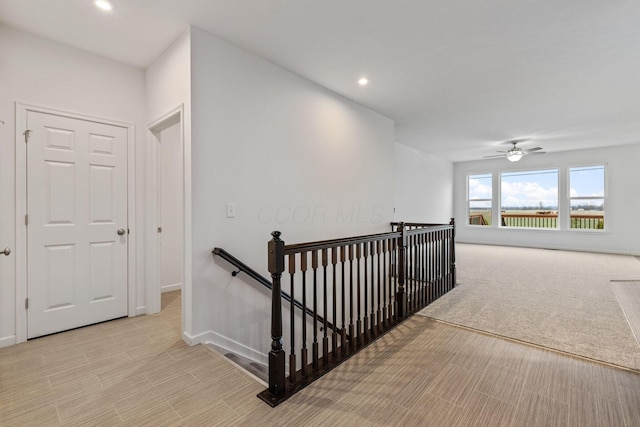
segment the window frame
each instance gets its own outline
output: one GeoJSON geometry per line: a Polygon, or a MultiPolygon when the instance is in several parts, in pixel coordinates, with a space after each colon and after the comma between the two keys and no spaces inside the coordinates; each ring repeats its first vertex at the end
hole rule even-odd
{"type": "Polygon", "coordinates": [[[510,170],[505,170],[498,173],[499,177],[498,182],[498,200],[499,204],[498,209],[498,214],[499,220],[497,224],[498,228],[506,229],[529,230],[552,231],[557,231],[562,229],[561,222],[561,195],[560,193],[562,168],[557,166],[555,167],[540,168],[534,169],[510,170]],[[502,225],[503,221],[503,200],[503,196],[502,192],[503,188],[503,174],[523,174],[534,173],[537,172],[556,172],[556,186],[557,192],[556,207],[557,215],[555,220],[556,226],[554,227],[540,227],[520,226],[502,225]]]}
{"type": "Polygon", "coordinates": [[[468,173],[466,178],[466,226],[486,228],[494,226],[495,222],[493,214],[494,213],[495,199],[494,195],[495,191],[494,179],[495,175],[493,172],[487,172],[485,173],[468,173]],[[491,181],[491,198],[481,198],[471,199],[470,194],[470,188],[469,181],[475,177],[483,177],[487,178],[490,177],[491,181]],[[471,224],[470,220],[471,216],[471,202],[489,202],[490,206],[488,210],[491,212],[491,223],[483,225],[481,224],[471,224]]]}
{"type": "Polygon", "coordinates": [[[606,212],[608,204],[607,200],[608,188],[607,190],[608,178],[608,170],[607,163],[591,164],[567,166],[566,174],[567,184],[567,212],[565,216],[567,219],[567,230],[573,232],[600,232],[600,233],[608,231],[608,224],[606,212]],[[591,168],[602,167],[603,171],[603,197],[589,196],[571,196],[571,171],[576,169],[587,168],[591,168]],[[595,199],[602,200],[603,204],[602,214],[603,218],[603,228],[571,228],[572,200],[593,200],[595,199]]]}

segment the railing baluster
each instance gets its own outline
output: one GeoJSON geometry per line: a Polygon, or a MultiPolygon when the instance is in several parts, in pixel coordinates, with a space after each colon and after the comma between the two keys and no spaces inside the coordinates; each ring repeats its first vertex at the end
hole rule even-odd
{"type": "Polygon", "coordinates": [[[412,240],[413,270],[412,277],[413,275],[413,284],[412,313],[416,312],[418,308],[418,286],[419,284],[417,278],[417,261],[418,257],[417,250],[417,236],[412,236],[412,240]]]}
{"type": "Polygon", "coordinates": [[[354,282],[353,269],[354,249],[354,245],[349,245],[348,251],[349,253],[349,301],[350,311],[349,334],[350,344],[353,349],[356,343],[356,336],[354,324],[354,309],[353,286],[354,282]]]}
{"type": "Polygon", "coordinates": [[[341,318],[342,322],[341,337],[341,356],[345,354],[346,346],[346,325],[345,321],[346,315],[346,310],[345,277],[346,246],[341,246],[340,249],[341,273],[341,318]]]}
{"type": "Polygon", "coordinates": [[[332,340],[332,354],[334,359],[338,357],[338,344],[338,334],[336,328],[338,323],[337,314],[337,272],[336,267],[337,261],[338,247],[333,247],[331,253],[332,275],[332,291],[333,313],[332,320],[333,325],[332,340]]]}
{"type": "Polygon", "coordinates": [[[401,235],[398,239],[398,288],[396,297],[398,306],[397,308],[398,316],[401,319],[407,316],[407,296],[405,290],[406,255],[406,246],[407,244],[406,235],[404,231],[404,224],[400,223],[398,227],[401,235]]]}
{"type": "Polygon", "coordinates": [[[398,258],[397,243],[397,239],[392,239],[389,241],[390,245],[390,272],[389,295],[389,304],[390,320],[394,320],[398,317],[397,295],[398,291],[397,284],[398,258]]]}
{"type": "Polygon", "coordinates": [[[322,249],[322,256],[323,278],[323,316],[324,320],[323,325],[323,362],[325,366],[329,363],[328,358],[329,349],[328,330],[327,317],[328,319],[328,302],[327,279],[328,249],[322,249]]]}
{"type": "Polygon", "coordinates": [[[295,337],[295,286],[294,275],[296,271],[295,264],[296,258],[295,254],[290,254],[289,257],[290,291],[291,300],[290,303],[290,338],[291,342],[290,346],[289,367],[289,380],[291,384],[295,383],[296,374],[297,368],[296,370],[295,337]]]}
{"type": "Polygon", "coordinates": [[[385,239],[382,243],[383,259],[383,275],[382,292],[383,296],[382,305],[382,314],[383,320],[382,324],[384,328],[388,327],[389,317],[387,302],[387,297],[389,294],[389,285],[390,279],[388,275],[388,264],[389,244],[389,240],[385,239]]]}
{"type": "Polygon", "coordinates": [[[319,352],[318,335],[317,337],[318,327],[318,318],[317,295],[317,278],[318,256],[318,250],[311,251],[312,260],[313,280],[313,332],[312,357],[312,364],[314,371],[318,369],[319,352]]]}
{"type": "Polygon", "coordinates": [[[381,301],[382,293],[381,286],[383,286],[381,272],[381,256],[383,241],[378,241],[375,242],[376,246],[377,260],[377,309],[377,315],[376,330],[377,334],[382,332],[383,324],[383,314],[381,310],[381,301]]]}
{"type": "Polygon", "coordinates": [[[370,275],[371,279],[370,294],[371,307],[370,326],[370,332],[372,339],[376,337],[377,331],[375,326],[377,322],[375,310],[375,271],[374,267],[375,257],[375,242],[369,242],[370,252],[370,275]]]}
{"type": "Polygon", "coordinates": [[[369,243],[362,243],[363,251],[363,259],[364,281],[364,306],[363,310],[364,314],[363,320],[364,330],[364,339],[367,343],[370,339],[370,335],[368,309],[368,290],[369,286],[368,279],[367,260],[369,251],[368,252],[369,243]]]}
{"type": "Polygon", "coordinates": [[[418,235],[419,245],[419,269],[420,291],[420,306],[424,308],[426,299],[425,297],[426,285],[425,275],[424,255],[425,251],[424,250],[424,234],[418,235]]]}
{"type": "Polygon", "coordinates": [[[356,341],[357,345],[362,345],[362,337],[361,330],[362,332],[361,301],[361,276],[360,267],[361,249],[361,245],[359,242],[356,246],[356,255],[357,277],[357,283],[356,287],[357,293],[356,297],[357,299],[357,312],[356,329],[357,339],[356,341]]]}
{"type": "Polygon", "coordinates": [[[302,377],[307,376],[308,366],[307,331],[307,293],[306,284],[307,262],[307,252],[302,252],[301,255],[302,288],[302,340],[301,361],[302,377]]]}
{"type": "Polygon", "coordinates": [[[438,288],[437,265],[437,234],[435,233],[430,234],[431,262],[430,271],[431,269],[432,291],[432,301],[435,301],[438,297],[438,288]]]}

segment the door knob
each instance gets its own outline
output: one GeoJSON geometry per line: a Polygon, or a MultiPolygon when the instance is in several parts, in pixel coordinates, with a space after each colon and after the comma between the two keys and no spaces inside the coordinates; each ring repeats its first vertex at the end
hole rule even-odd
{"type": "Polygon", "coordinates": [[[0,254],[4,254],[5,256],[9,256],[11,252],[10,248],[6,247],[1,253],[0,251],[0,254]]]}
{"type": "Polygon", "coordinates": [[[121,228],[122,229],[118,229],[117,232],[117,234],[121,236],[125,234],[125,230],[121,228]]]}

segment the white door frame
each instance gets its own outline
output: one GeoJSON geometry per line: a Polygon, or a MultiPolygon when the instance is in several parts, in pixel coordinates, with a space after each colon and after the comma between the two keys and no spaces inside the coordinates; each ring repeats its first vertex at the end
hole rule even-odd
{"type": "Polygon", "coordinates": [[[127,143],[128,147],[127,156],[127,226],[130,231],[127,241],[128,249],[127,262],[128,316],[135,316],[135,275],[136,271],[135,256],[136,251],[135,204],[135,125],[131,123],[101,118],[93,116],[20,102],[16,102],[15,107],[16,118],[15,129],[15,154],[16,158],[15,177],[16,217],[15,215],[16,241],[15,261],[16,266],[16,343],[26,342],[27,338],[27,310],[25,306],[25,301],[27,297],[27,237],[25,219],[27,212],[27,153],[24,134],[26,128],[28,112],[33,112],[56,115],[74,119],[96,122],[119,127],[127,129],[127,143]]]}
{"type": "Polygon", "coordinates": [[[158,216],[159,168],[159,154],[158,145],[160,132],[176,124],[180,123],[180,143],[182,147],[182,156],[183,174],[182,178],[183,198],[182,202],[183,214],[183,266],[181,279],[183,292],[182,305],[183,328],[185,324],[185,318],[190,318],[190,313],[185,309],[187,297],[190,293],[190,281],[186,281],[187,261],[187,231],[190,227],[190,215],[188,217],[186,184],[187,166],[185,152],[184,119],[184,109],[183,104],[165,114],[148,125],[149,141],[147,155],[147,184],[146,188],[147,236],[146,248],[147,252],[146,273],[147,280],[146,289],[146,314],[158,313],[161,308],[161,296],[159,272],[160,254],[159,247],[160,241],[157,230],[160,225],[158,216]]]}

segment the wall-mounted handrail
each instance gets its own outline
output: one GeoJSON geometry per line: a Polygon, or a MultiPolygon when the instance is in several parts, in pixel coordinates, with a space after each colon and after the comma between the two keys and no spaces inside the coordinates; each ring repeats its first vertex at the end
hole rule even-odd
{"type": "MultiPolygon", "coordinates": [[[[212,251],[213,255],[222,258],[246,274],[250,277],[269,289],[272,290],[273,287],[272,282],[232,255],[224,249],[216,247],[212,251]]],[[[313,311],[309,308],[305,308],[302,303],[294,299],[292,304],[300,310],[305,310],[309,315],[313,315],[313,311]]],[[[283,299],[290,303],[292,302],[292,297],[287,293],[283,291],[281,293],[283,299]]],[[[333,324],[331,322],[327,322],[328,328],[333,328],[333,324]]],[[[318,316],[321,322],[325,322],[322,316],[318,316]]]]}
{"type": "MultiPolygon", "coordinates": [[[[258,282],[272,290],[272,282],[248,266],[225,250],[217,247],[212,250],[213,255],[218,256],[231,264],[239,269],[239,271],[243,272],[258,282]]],[[[284,292],[282,297],[286,299],[284,292]]]]}

